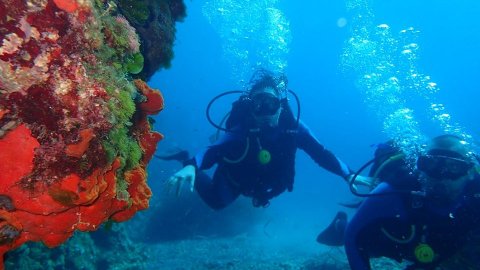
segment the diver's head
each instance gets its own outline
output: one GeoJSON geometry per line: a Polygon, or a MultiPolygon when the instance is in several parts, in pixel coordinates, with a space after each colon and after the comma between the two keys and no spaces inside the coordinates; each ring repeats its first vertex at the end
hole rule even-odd
{"type": "Polygon", "coordinates": [[[249,98],[251,101],[251,111],[258,126],[261,127],[277,127],[282,109],[283,92],[286,88],[286,81],[284,77],[277,78],[270,72],[265,70],[261,70],[256,72],[252,78],[249,93],[249,98]]]}
{"type": "Polygon", "coordinates": [[[253,115],[256,122],[259,127],[274,127],[278,126],[280,114],[282,109],[281,106],[281,100],[278,94],[274,89],[270,87],[265,87],[267,88],[260,89],[250,94],[251,104],[251,110],[253,115]]]}
{"type": "Polygon", "coordinates": [[[459,137],[452,135],[443,135],[434,138],[427,146],[426,150],[426,154],[418,157],[417,164],[417,168],[422,172],[425,177],[425,186],[427,195],[446,201],[451,201],[456,199],[458,195],[462,192],[469,180],[472,180],[474,177],[476,162],[468,143],[459,137]]]}

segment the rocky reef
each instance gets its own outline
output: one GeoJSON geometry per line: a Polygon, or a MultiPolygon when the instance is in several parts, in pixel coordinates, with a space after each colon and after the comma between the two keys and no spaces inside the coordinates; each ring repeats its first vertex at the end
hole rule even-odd
{"type": "Polygon", "coordinates": [[[185,16],[185,7],[182,1],[35,0],[34,0],[4,0],[0,4],[0,256],[28,241],[42,242],[49,247],[57,246],[67,240],[76,231],[94,231],[107,220],[120,221],[129,220],[137,211],[148,208],[151,192],[147,184],[146,167],[163,135],[152,131],[148,115],[159,113],[163,107],[163,98],[159,91],[150,88],[141,78],[147,79],[159,68],[168,66],[172,56],[171,49],[175,32],[174,23],[185,16]],[[161,28],[171,36],[162,40],[144,29],[161,28]],[[131,15],[128,6],[145,4],[144,13],[131,15]],[[169,13],[161,20],[157,19],[167,8],[169,13]],[[151,42],[159,42],[154,46],[170,49],[156,50],[151,42]],[[153,3],[165,7],[161,11],[153,3]]]}
{"type": "Polygon", "coordinates": [[[170,67],[170,62],[174,55],[173,49],[173,44],[176,30],[175,23],[184,19],[186,15],[186,7],[183,0],[140,0],[136,1],[128,0],[119,0],[116,7],[125,17],[137,31],[139,36],[142,41],[142,50],[144,57],[144,62],[143,69],[135,77],[147,80],[160,68],[166,68],[170,67]]]}
{"type": "MultiPolygon", "coordinates": [[[[6,269],[29,270],[55,269],[60,270],[101,269],[137,269],[141,270],[156,269],[213,270],[231,269],[242,270],[350,270],[343,248],[334,248],[322,251],[314,250],[308,252],[296,250],[294,246],[278,246],[262,239],[246,234],[242,234],[226,238],[217,237],[186,239],[175,241],[170,241],[154,244],[146,244],[132,239],[129,222],[126,223],[115,224],[113,228],[106,230],[102,229],[93,233],[77,233],[65,244],[53,249],[47,249],[41,245],[34,243],[29,243],[9,254],[6,264],[6,269]]],[[[399,264],[393,261],[385,259],[374,259],[372,263],[372,269],[389,269],[396,270],[405,269],[406,264],[399,264]]]]}

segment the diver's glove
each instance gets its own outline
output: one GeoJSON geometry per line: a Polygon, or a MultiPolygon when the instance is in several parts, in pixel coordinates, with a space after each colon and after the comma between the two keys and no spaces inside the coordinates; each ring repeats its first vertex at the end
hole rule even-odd
{"type": "Polygon", "coordinates": [[[195,166],[191,165],[187,165],[177,172],[172,176],[168,179],[167,184],[169,189],[174,188],[176,189],[176,195],[178,196],[184,183],[187,182],[190,184],[190,191],[193,192],[194,188],[195,178],[196,174],[196,170],[195,166]]]}
{"type": "MultiPolygon", "coordinates": [[[[375,186],[376,180],[375,178],[371,177],[364,176],[360,175],[356,175],[358,176],[355,179],[355,183],[352,184],[355,186],[359,185],[364,186],[369,188],[373,188],[375,186]]],[[[350,183],[355,175],[356,174],[350,174],[344,179],[349,183],[350,183]]]]}

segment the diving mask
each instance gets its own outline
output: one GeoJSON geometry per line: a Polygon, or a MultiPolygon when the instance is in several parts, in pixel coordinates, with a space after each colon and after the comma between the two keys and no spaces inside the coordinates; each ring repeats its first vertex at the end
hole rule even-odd
{"type": "Polygon", "coordinates": [[[274,95],[270,93],[266,92],[262,92],[264,93],[259,93],[254,95],[252,99],[252,110],[255,116],[268,116],[275,115],[278,111],[281,105],[280,99],[274,95]]]}
{"type": "Polygon", "coordinates": [[[471,168],[474,167],[474,163],[461,158],[454,157],[443,155],[430,155],[426,154],[428,155],[419,156],[417,162],[417,168],[433,179],[438,181],[447,180],[456,180],[464,176],[466,176],[471,168]]]}

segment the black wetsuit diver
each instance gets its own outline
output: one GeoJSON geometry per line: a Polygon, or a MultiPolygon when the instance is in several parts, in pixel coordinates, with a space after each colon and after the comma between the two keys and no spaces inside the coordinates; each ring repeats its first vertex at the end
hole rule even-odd
{"type": "MultiPolygon", "coordinates": [[[[479,253],[480,199],[480,177],[475,171],[473,162],[468,159],[449,149],[431,149],[424,157],[420,157],[417,166],[435,186],[443,181],[448,185],[458,185],[460,192],[453,200],[446,200],[441,193],[449,189],[433,188],[422,197],[418,192],[420,186],[419,181],[411,181],[420,177],[419,172],[410,172],[404,167],[400,167],[406,163],[399,159],[383,167],[382,175],[386,177],[391,176],[401,177],[392,182],[386,181],[378,185],[362,203],[351,220],[347,225],[346,215],[337,216],[336,220],[319,236],[318,240],[323,243],[341,245],[345,240],[345,248],[350,265],[353,270],[364,270],[371,269],[369,259],[373,257],[388,257],[399,261],[406,260],[411,262],[407,269],[437,269],[440,264],[443,268],[438,269],[451,269],[441,264],[461,250],[463,258],[468,255],[470,261],[460,265],[461,269],[480,269],[479,253]],[[340,232],[346,223],[345,235],[340,232]],[[470,245],[478,247],[464,251],[470,245]],[[462,180],[465,186],[460,186],[462,180]],[[408,179],[401,179],[402,175],[408,179]]],[[[447,139],[440,137],[439,141],[448,141],[452,139],[446,135],[447,139]]]]}

